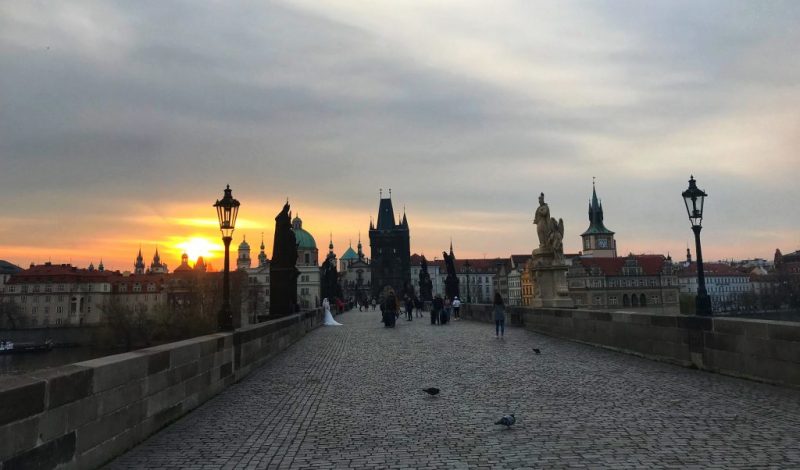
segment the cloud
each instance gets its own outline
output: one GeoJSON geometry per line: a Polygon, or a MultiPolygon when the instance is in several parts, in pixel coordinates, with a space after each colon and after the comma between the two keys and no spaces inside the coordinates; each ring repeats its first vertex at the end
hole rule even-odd
{"type": "MultiPolygon", "coordinates": [[[[397,207],[407,205],[415,251],[437,252],[453,237],[462,253],[499,255],[528,252],[534,247],[530,219],[539,192],[545,192],[556,215],[566,220],[568,250],[578,250],[592,176],[596,175],[609,226],[617,232],[621,250],[680,251],[688,235],[679,194],[692,172],[709,192],[708,257],[767,256],[777,245],[789,249],[799,242],[794,202],[800,195],[795,187],[800,57],[796,52],[800,7],[790,2],[494,2],[371,2],[303,1],[265,3],[24,2],[0,4],[0,193],[15,229],[0,228],[0,250],[19,246],[20,229],[30,250],[73,249],[90,259],[94,251],[129,253],[142,239],[156,242],[194,235],[215,236],[210,204],[228,182],[243,203],[241,231],[253,237],[269,231],[285,196],[302,211],[305,226],[319,237],[333,230],[337,247],[365,231],[377,208],[377,188],[393,188],[397,207]],[[124,246],[83,244],[91,240],[116,240],[124,246]]],[[[129,255],[118,255],[121,266],[130,264],[129,255]]]]}

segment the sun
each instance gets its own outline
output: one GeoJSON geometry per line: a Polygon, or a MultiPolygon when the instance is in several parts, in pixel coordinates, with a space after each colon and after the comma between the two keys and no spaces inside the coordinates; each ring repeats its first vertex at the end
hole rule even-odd
{"type": "Polygon", "coordinates": [[[213,257],[215,252],[219,251],[219,247],[214,243],[202,237],[193,237],[175,246],[188,255],[189,260],[195,261],[198,257],[202,256],[206,260],[213,257]]]}

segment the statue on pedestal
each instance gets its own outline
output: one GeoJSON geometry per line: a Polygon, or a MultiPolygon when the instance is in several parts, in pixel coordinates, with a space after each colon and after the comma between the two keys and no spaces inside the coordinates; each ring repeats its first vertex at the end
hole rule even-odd
{"type": "Polygon", "coordinates": [[[450,255],[449,253],[443,251],[443,256],[445,261],[447,272],[447,276],[445,280],[445,291],[446,297],[452,299],[459,296],[459,280],[456,274],[455,264],[455,257],[452,253],[452,246],[450,255]]]}
{"type": "Polygon", "coordinates": [[[419,280],[420,300],[429,302],[433,300],[432,293],[432,283],[430,275],[428,271],[427,261],[423,254],[421,261],[421,269],[419,275],[419,280]]]}
{"type": "Polygon", "coordinates": [[[298,255],[296,238],[291,227],[291,219],[290,208],[288,200],[282,210],[275,218],[275,232],[273,248],[273,259],[270,265],[270,316],[284,316],[294,313],[297,308],[297,279],[299,275],[296,265],[298,255]]]}
{"type": "Polygon", "coordinates": [[[535,280],[535,289],[533,303],[534,307],[572,308],[574,304],[567,294],[566,281],[566,273],[568,268],[564,262],[563,247],[564,226],[563,219],[551,218],[549,206],[544,202],[544,195],[542,192],[539,197],[539,205],[535,213],[534,219],[540,246],[532,252],[532,273],[535,280]]]}
{"type": "Polygon", "coordinates": [[[559,262],[563,262],[563,246],[564,226],[563,219],[556,219],[551,217],[549,206],[544,201],[544,194],[540,192],[539,201],[539,206],[536,210],[533,223],[537,226],[537,233],[539,241],[539,248],[534,251],[534,255],[538,253],[552,253],[555,261],[559,262]]]}

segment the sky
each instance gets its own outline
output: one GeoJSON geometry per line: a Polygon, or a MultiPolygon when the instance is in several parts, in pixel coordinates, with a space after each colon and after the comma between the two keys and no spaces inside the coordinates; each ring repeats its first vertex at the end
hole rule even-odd
{"type": "Polygon", "coordinates": [[[0,258],[23,266],[48,261],[84,266],[102,259],[107,269],[130,270],[140,245],[148,263],[156,246],[172,269],[185,249],[218,262],[221,246],[213,204],[228,183],[241,204],[234,245],[246,234],[255,254],[263,232],[271,258],[274,218],[287,198],[324,253],[331,233],[338,256],[361,235],[368,256],[368,221],[377,215],[379,191],[391,189],[395,212],[408,214],[413,252],[440,257],[452,239],[457,257],[491,257],[530,253],[538,243],[532,220],[539,193],[543,191],[553,216],[565,219],[565,252],[579,252],[594,178],[605,212],[605,225],[616,233],[618,253],[660,253],[682,258],[693,237],[681,196],[691,174],[708,194],[702,237],[705,259],[772,258],[776,247],[785,252],[800,249],[800,154],[800,2],[786,1],[404,1],[124,1],[33,1],[0,3],[0,258]]]}

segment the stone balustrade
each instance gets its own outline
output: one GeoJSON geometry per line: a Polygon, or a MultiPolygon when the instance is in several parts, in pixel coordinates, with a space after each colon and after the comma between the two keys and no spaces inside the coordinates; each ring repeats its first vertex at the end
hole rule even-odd
{"type": "MultiPolygon", "coordinates": [[[[547,309],[519,307],[507,307],[507,324],[522,326],[532,331],[689,367],[786,386],[800,387],[800,323],[779,321],[722,317],[704,317],[650,313],[565,309],[547,309]]],[[[492,305],[472,305],[462,306],[461,315],[466,319],[493,323],[492,305]]]]}
{"type": "Polygon", "coordinates": [[[30,468],[42,469],[61,468],[95,468],[127,450],[212,397],[225,388],[247,376],[251,371],[322,323],[322,311],[317,309],[242,328],[234,332],[218,333],[31,373],[0,378],[0,459],[3,469],[30,468]]]}

